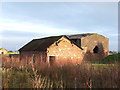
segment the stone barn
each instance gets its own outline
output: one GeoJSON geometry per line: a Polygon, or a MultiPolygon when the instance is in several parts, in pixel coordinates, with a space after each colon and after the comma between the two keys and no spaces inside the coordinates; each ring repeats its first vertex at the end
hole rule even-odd
{"type": "Polygon", "coordinates": [[[0,48],[0,55],[4,55],[9,53],[8,52],[6,49],[2,48],[0,48]]]}
{"type": "Polygon", "coordinates": [[[30,62],[38,64],[42,62],[45,62],[50,64],[51,65],[55,63],[57,64],[61,64],[62,65],[70,62],[71,63],[80,63],[85,60],[94,60],[99,59],[99,60],[107,56],[109,51],[109,39],[101,35],[94,33],[88,33],[84,34],[68,35],[54,36],[37,39],[34,39],[30,42],[24,46],[20,49],[19,48],[20,56],[20,57],[23,62],[30,63],[30,62]]]}

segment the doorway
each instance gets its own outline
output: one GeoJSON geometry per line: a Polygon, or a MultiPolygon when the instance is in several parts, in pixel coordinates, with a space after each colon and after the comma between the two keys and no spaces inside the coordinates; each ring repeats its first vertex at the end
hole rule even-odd
{"type": "Polygon", "coordinates": [[[54,64],[55,60],[55,56],[49,56],[49,60],[50,66],[54,64]]]}

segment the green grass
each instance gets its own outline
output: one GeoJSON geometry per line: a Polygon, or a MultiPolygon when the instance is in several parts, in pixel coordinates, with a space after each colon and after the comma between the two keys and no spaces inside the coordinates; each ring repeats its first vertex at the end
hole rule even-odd
{"type": "Polygon", "coordinates": [[[117,64],[92,64],[93,67],[105,67],[103,68],[108,67],[115,66],[117,64]]]}
{"type": "Polygon", "coordinates": [[[104,63],[105,64],[110,63],[114,63],[118,62],[120,57],[120,53],[118,54],[113,54],[106,57],[101,60],[100,63],[104,63]]]}
{"type": "Polygon", "coordinates": [[[19,54],[19,52],[8,52],[8,54],[19,54]]]}
{"type": "Polygon", "coordinates": [[[19,54],[19,52],[9,52],[4,56],[9,56],[9,54],[19,54]]]}
{"type": "Polygon", "coordinates": [[[113,55],[113,53],[109,53],[108,55],[113,55]]]}

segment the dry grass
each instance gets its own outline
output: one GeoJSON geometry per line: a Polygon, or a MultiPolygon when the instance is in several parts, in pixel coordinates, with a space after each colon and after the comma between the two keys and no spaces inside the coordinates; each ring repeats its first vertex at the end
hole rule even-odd
{"type": "Polygon", "coordinates": [[[17,62],[11,63],[11,61],[5,61],[4,59],[3,66],[3,88],[9,88],[13,87],[20,88],[20,87],[27,88],[119,88],[120,85],[119,84],[120,79],[118,75],[120,71],[120,68],[118,63],[113,65],[105,66],[93,66],[89,63],[83,63],[80,65],[71,64],[67,64],[63,66],[60,66],[54,65],[50,67],[46,63],[42,63],[38,65],[28,64],[17,62]]]}

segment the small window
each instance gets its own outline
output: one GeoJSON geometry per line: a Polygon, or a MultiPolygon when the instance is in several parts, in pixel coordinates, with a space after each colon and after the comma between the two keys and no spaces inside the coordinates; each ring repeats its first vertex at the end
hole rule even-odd
{"type": "Polygon", "coordinates": [[[1,53],[4,54],[4,52],[1,53]]]}
{"type": "Polygon", "coordinates": [[[55,61],[55,56],[49,56],[49,61],[50,65],[53,65],[55,61]]]}
{"type": "Polygon", "coordinates": [[[98,46],[95,46],[95,48],[93,50],[94,53],[98,53],[98,49],[99,51],[98,46]]]}

